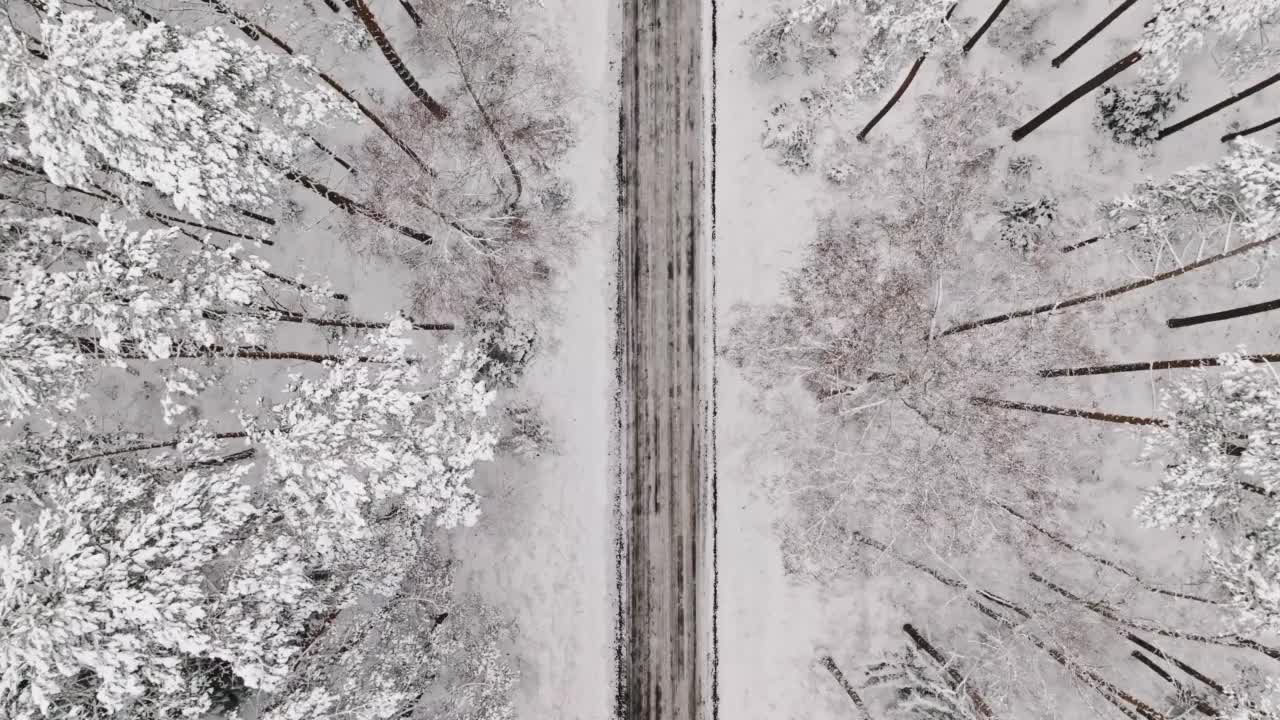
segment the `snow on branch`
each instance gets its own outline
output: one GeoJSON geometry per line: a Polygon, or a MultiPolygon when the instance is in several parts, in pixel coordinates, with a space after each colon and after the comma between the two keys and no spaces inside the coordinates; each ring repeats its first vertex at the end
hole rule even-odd
{"type": "Polygon", "coordinates": [[[294,157],[307,131],[345,109],[336,95],[291,80],[307,61],[276,56],[210,28],[190,34],[159,22],[133,31],[120,18],[106,23],[85,12],[51,13],[41,25],[41,42],[48,59],[30,56],[23,41],[9,28],[0,33],[0,103],[12,105],[18,116],[3,128],[8,153],[31,158],[58,185],[88,185],[105,170],[116,171],[135,183],[150,185],[199,220],[214,217],[233,227],[243,221],[234,208],[264,208],[273,205],[281,168],[294,157]]]}

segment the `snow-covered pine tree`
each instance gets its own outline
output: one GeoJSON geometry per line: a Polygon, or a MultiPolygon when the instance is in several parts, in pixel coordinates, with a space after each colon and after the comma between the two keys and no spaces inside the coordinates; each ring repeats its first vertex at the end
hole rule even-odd
{"type": "MultiPolygon", "coordinates": [[[[1101,206],[1111,228],[1106,235],[1129,240],[1129,246],[1153,262],[1155,271],[1186,260],[1188,252],[1195,259],[1201,256],[1206,247],[1216,248],[1218,240],[1233,245],[1267,239],[1280,231],[1280,157],[1275,149],[1244,139],[1234,142],[1228,154],[1212,165],[1193,167],[1175,174],[1162,182],[1148,181],[1139,185],[1129,194],[1101,206]],[[1190,248],[1184,247],[1184,238],[1201,238],[1200,244],[1190,248]]],[[[1241,280],[1241,284],[1252,285],[1261,281],[1276,253],[1268,244],[1249,255],[1255,259],[1256,269],[1252,277],[1241,280]]]]}
{"type": "Polygon", "coordinates": [[[1213,50],[1219,59],[1219,66],[1232,78],[1238,78],[1274,62],[1280,48],[1269,42],[1265,27],[1280,22],[1280,0],[1156,0],[1152,21],[1144,27],[1139,51],[1144,55],[1141,73],[1155,83],[1170,84],[1181,74],[1184,61],[1191,55],[1207,47],[1213,50]]]}
{"type": "MultiPolygon", "coordinates": [[[[283,314],[277,310],[267,263],[235,246],[220,249],[209,242],[193,244],[179,239],[177,229],[139,231],[104,213],[95,229],[74,228],[63,218],[0,217],[0,281],[8,290],[8,311],[1,323],[0,341],[11,348],[0,365],[1,406],[11,418],[44,405],[62,406],[75,397],[92,366],[119,365],[126,359],[160,360],[266,343],[283,314]]],[[[292,288],[294,299],[314,313],[322,312],[328,295],[323,285],[303,290],[292,288]]],[[[165,403],[177,401],[167,394],[165,403]]]]}
{"type": "Polygon", "coordinates": [[[437,367],[406,355],[408,322],[397,320],[389,328],[344,351],[345,359],[328,365],[320,378],[297,373],[286,391],[287,398],[258,417],[245,418],[250,437],[269,458],[265,477],[287,498],[282,504],[288,522],[306,531],[315,541],[314,550],[323,558],[339,557],[347,542],[362,539],[375,518],[394,511],[446,527],[474,524],[479,514],[478,498],[468,484],[477,462],[491,459],[497,440],[486,414],[495,396],[479,375],[486,360],[477,353],[455,348],[447,352],[437,367]]]}
{"type": "MultiPolygon", "coordinates": [[[[258,259],[170,228],[146,230],[105,215],[74,229],[84,216],[33,217],[18,203],[1,223],[5,364],[0,380],[8,420],[0,498],[0,632],[6,633],[0,669],[0,714],[15,718],[124,716],[146,720],[231,710],[248,695],[285,691],[316,618],[330,617],[398,586],[423,551],[412,543],[432,526],[474,522],[479,509],[470,481],[475,463],[489,457],[496,442],[485,415],[493,398],[479,374],[501,360],[458,349],[431,363],[407,355],[409,322],[312,324],[382,331],[325,354],[264,352],[278,322],[314,322],[327,294],[284,283],[298,311],[281,309],[278,281],[258,259]],[[108,430],[113,397],[81,398],[109,392],[90,380],[125,362],[165,381],[164,415],[176,428],[164,437],[108,430]],[[263,405],[237,397],[218,367],[250,355],[272,361],[309,360],[311,369],[263,405]],[[181,405],[216,386],[221,416],[193,423],[180,415],[181,405]],[[229,439],[250,447],[226,454],[229,439]],[[72,423],[62,411],[85,412],[72,423]]],[[[40,58],[5,29],[0,90],[6,158],[83,192],[142,205],[150,188],[170,197],[179,209],[227,224],[273,201],[275,185],[308,132],[339,107],[329,95],[289,80],[306,63],[275,58],[209,30],[190,35],[157,23],[136,31],[52,5],[43,27],[40,58]]],[[[462,679],[446,700],[502,718],[513,677],[492,641],[461,634],[437,666],[407,652],[387,663],[403,675],[443,669],[462,679]]],[[[457,617],[457,628],[490,621],[457,617]]]]}
{"type": "Polygon", "coordinates": [[[1160,482],[1148,490],[1134,512],[1143,524],[1156,527],[1181,527],[1210,535],[1212,568],[1230,595],[1242,627],[1280,630],[1280,535],[1280,509],[1275,500],[1280,489],[1280,375],[1270,363],[1250,361],[1237,352],[1219,357],[1219,369],[1204,369],[1177,383],[1162,396],[1163,425],[1151,426],[1145,456],[1165,466],[1160,482]]]}
{"type": "Polygon", "coordinates": [[[276,531],[245,480],[248,466],[240,464],[165,467],[126,459],[63,467],[26,479],[39,501],[25,504],[0,503],[6,529],[0,544],[0,713],[16,720],[56,717],[127,717],[142,720],[202,716],[238,687],[265,691],[279,686],[289,671],[289,659],[298,652],[302,623],[316,599],[305,574],[300,546],[276,531]]]}
{"type": "Polygon", "coordinates": [[[1171,86],[1153,83],[1144,79],[1133,85],[1121,87],[1105,86],[1097,96],[1097,125],[1118,143],[1140,148],[1148,146],[1156,141],[1164,122],[1177,104],[1185,99],[1182,87],[1176,84],[1171,86]]]}
{"type": "Polygon", "coordinates": [[[283,58],[227,36],[217,27],[188,33],[158,22],[134,31],[120,19],[105,22],[86,12],[60,12],[55,1],[40,27],[44,59],[28,52],[24,41],[9,27],[0,32],[0,100],[6,116],[5,154],[38,164],[56,184],[87,186],[100,182],[132,198],[139,197],[139,185],[153,189],[198,219],[217,218],[220,223],[233,226],[245,224],[241,212],[273,206],[284,171],[302,146],[305,131],[344,111],[345,103],[336,95],[298,79],[307,61],[294,57],[283,58]]]}

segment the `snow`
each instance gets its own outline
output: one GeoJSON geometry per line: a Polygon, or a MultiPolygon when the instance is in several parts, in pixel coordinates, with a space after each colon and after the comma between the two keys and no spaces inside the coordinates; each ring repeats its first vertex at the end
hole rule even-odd
{"type": "MultiPolygon", "coordinates": [[[[860,668],[903,646],[902,623],[935,619],[940,634],[957,616],[932,580],[883,558],[873,562],[877,577],[858,575],[824,587],[784,573],[775,522],[785,517],[785,500],[769,492],[769,476],[787,461],[759,449],[773,425],[742,377],[722,359],[719,365],[719,710],[724,718],[858,718],[849,698],[818,660],[829,653],[856,687],[863,678],[860,668]]],[[[718,75],[718,215],[717,282],[721,336],[737,302],[767,303],[778,299],[783,271],[796,265],[814,230],[814,216],[850,195],[825,183],[822,149],[832,147],[830,136],[819,142],[813,169],[798,174],[777,165],[774,152],[761,148],[761,135],[774,105],[820,83],[822,71],[767,79],[752,75],[745,39],[773,15],[773,0],[753,0],[720,7],[718,75]]],[[[1102,231],[1095,208],[1148,176],[1159,181],[1194,164],[1210,164],[1227,152],[1218,139],[1234,123],[1251,126],[1274,115],[1275,94],[1263,92],[1156,145],[1147,153],[1112,143],[1095,128],[1093,95],[1054,118],[1021,143],[1000,142],[1000,165],[1014,153],[1033,155],[1043,169],[1035,187],[1049,189],[1059,202],[1063,245],[1102,231]]],[[[1049,423],[1077,460],[1062,470],[1072,501],[1039,522],[1070,531],[1071,538],[1168,586],[1178,586],[1204,565],[1202,545],[1175,532],[1141,529],[1131,516],[1144,488],[1156,482],[1158,468],[1137,465],[1142,443],[1134,433],[1076,419],[1027,417],[1029,423],[1049,423]]],[[[1232,290],[1232,281],[1250,273],[1247,261],[1217,265],[1137,293],[1076,310],[1104,363],[1211,356],[1244,344],[1253,352],[1271,352],[1276,321],[1262,317],[1172,331],[1164,329],[1165,318],[1270,300],[1277,288],[1232,290]]],[[[1023,122],[1135,47],[1150,8],[1134,7],[1056,71],[1048,61],[1115,6],[1106,0],[1013,2],[1033,15],[1046,12],[1033,35],[1016,42],[1053,41],[1043,56],[1027,65],[993,46],[1007,13],[962,63],[966,76],[984,70],[1015,86],[1014,126],[1023,122]]],[[[995,284],[983,305],[951,308],[949,321],[967,320],[1053,298],[1116,285],[1140,276],[1138,269],[1100,243],[1050,262],[1036,298],[1006,296],[995,284]]],[[[1152,415],[1167,373],[1133,373],[1041,382],[1022,400],[1152,415]]],[[[873,132],[863,158],[910,140],[917,116],[915,101],[940,83],[939,63],[931,58],[903,99],[873,132]]],[[[1182,70],[1189,100],[1175,108],[1169,121],[1180,120],[1256,80],[1254,75],[1226,85],[1207,56],[1199,55],[1182,70]]],[[[1102,654],[1098,666],[1119,674],[1142,697],[1164,697],[1155,675],[1132,669],[1132,659],[1102,654]]],[[[840,128],[849,136],[878,110],[905,73],[903,66],[890,74],[890,87],[856,105],[840,128]]],[[[1214,648],[1168,640],[1167,645],[1227,677],[1230,663],[1214,648]]],[[[954,18],[964,38],[996,4],[962,0],[954,18]]],[[[855,202],[876,203],[876,188],[866,181],[873,168],[851,168],[855,202]]],[[[1117,575],[1073,581],[1087,595],[1114,597],[1117,575]]],[[[1163,604],[1137,597],[1129,612],[1167,618],[1163,604]]],[[[1073,697],[1063,717],[1092,717],[1083,697],[1073,697]]],[[[988,221],[972,217],[973,240],[982,240],[988,221]]],[[[842,69],[856,62],[856,48],[840,48],[842,69]]],[[[1047,681],[1065,686],[1062,672],[1050,668],[1047,681]]],[[[1017,577],[1008,577],[1009,587],[1031,592],[1017,577]]],[[[1125,86],[1139,79],[1134,72],[1114,82],[1125,86]]],[[[993,557],[983,576],[1000,574],[993,557]]],[[[962,283],[993,283],[995,278],[967,278],[962,283]]],[[[909,545],[912,532],[904,528],[899,539],[909,545]]]]}
{"type": "Polygon", "coordinates": [[[598,720],[612,715],[614,678],[613,641],[617,597],[614,593],[613,514],[616,469],[611,461],[613,389],[613,251],[616,241],[614,158],[616,151],[616,85],[613,4],[585,0],[547,0],[547,37],[570,48],[567,58],[581,90],[574,112],[579,138],[565,169],[574,182],[579,211],[585,215],[587,231],[579,240],[577,255],[561,281],[554,351],[544,353],[531,365],[525,382],[538,397],[555,439],[555,450],[527,466],[506,463],[476,481],[485,514],[475,528],[455,533],[455,549],[461,563],[458,586],[478,593],[517,623],[512,654],[523,677],[517,691],[517,717],[530,719],[598,720]]]}
{"type": "MultiPolygon", "coordinates": [[[[753,440],[768,428],[767,420],[752,410],[748,386],[722,361],[718,368],[718,403],[719,707],[720,718],[758,719],[849,717],[848,701],[816,662],[821,648],[833,652],[838,664],[846,662],[840,646],[825,634],[829,610],[814,589],[795,585],[783,573],[782,560],[772,528],[777,508],[760,486],[769,460],[752,451],[753,440]]],[[[760,147],[760,124],[752,120],[766,116],[770,100],[752,76],[748,54],[741,42],[769,12],[770,3],[755,1],[752,12],[721,8],[717,59],[717,229],[716,252],[717,308],[720,329],[727,326],[732,305],[742,302],[764,302],[779,295],[781,270],[789,266],[812,232],[822,186],[816,176],[794,176],[777,167],[769,152],[760,147]]]]}

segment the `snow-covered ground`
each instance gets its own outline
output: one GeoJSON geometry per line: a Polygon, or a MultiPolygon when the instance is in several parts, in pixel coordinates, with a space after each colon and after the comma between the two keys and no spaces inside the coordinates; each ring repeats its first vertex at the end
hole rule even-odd
{"type": "Polygon", "coordinates": [[[552,42],[569,49],[566,59],[579,91],[573,110],[579,136],[564,173],[574,181],[578,210],[586,216],[586,233],[577,239],[578,255],[564,271],[557,303],[560,316],[550,331],[555,347],[533,364],[525,383],[540,401],[554,437],[555,450],[528,464],[501,464],[480,481],[487,499],[484,520],[475,528],[454,533],[461,566],[460,588],[476,592],[517,622],[512,652],[523,677],[517,695],[517,717],[595,720],[611,716],[614,699],[613,642],[617,599],[614,592],[613,515],[616,470],[609,457],[612,444],[614,313],[613,256],[616,240],[614,156],[616,152],[615,4],[582,0],[550,0],[545,4],[548,23],[539,31],[552,42]]]}

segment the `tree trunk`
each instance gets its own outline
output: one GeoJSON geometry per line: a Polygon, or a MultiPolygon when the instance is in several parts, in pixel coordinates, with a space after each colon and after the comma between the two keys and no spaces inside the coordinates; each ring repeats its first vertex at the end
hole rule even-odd
{"type": "Polygon", "coordinates": [[[1086,239],[1064,247],[1060,251],[1066,253],[1072,252],[1079,249],[1097,242],[1103,237],[1101,236],[1093,236],[1086,239]]]}
{"type": "MultiPolygon", "coordinates": [[[[425,172],[431,175],[435,174],[425,163],[418,154],[394,134],[384,121],[336,80],[328,74],[316,69],[316,75],[347,101],[351,103],[390,140],[416,163],[425,172]]],[[[219,12],[236,21],[236,26],[247,36],[256,41],[264,38],[290,56],[296,55],[294,49],[284,41],[261,26],[255,24],[245,17],[224,6],[216,0],[202,0],[219,12]]],[[[325,1],[337,13],[338,7],[329,0],[325,1]]]]}
{"type": "Polygon", "coordinates": [[[249,218],[270,226],[275,226],[277,223],[275,219],[247,209],[231,206],[231,209],[242,216],[249,218]]]}
{"type": "MultiPolygon", "coordinates": [[[[110,449],[87,455],[70,458],[58,464],[49,466],[25,474],[19,479],[26,480],[36,477],[41,474],[73,465],[114,456],[159,449],[176,447],[185,438],[178,438],[170,440],[110,449]]],[[[213,439],[222,440],[245,439],[249,436],[246,432],[226,432],[212,435],[213,439]]]]}
{"type": "Polygon", "coordinates": [[[517,206],[523,192],[523,178],[516,166],[514,158],[502,136],[484,105],[481,101],[474,89],[460,53],[451,35],[446,37],[451,48],[458,67],[459,73],[465,88],[472,99],[483,121],[498,147],[514,183],[514,196],[508,201],[507,210],[509,211],[517,206]]]}
{"type": "Polygon", "coordinates": [[[1235,103],[1247,98],[1273,84],[1280,82],[1280,73],[1277,73],[1236,94],[1229,97],[1182,121],[1161,130],[1156,139],[1162,139],[1204,119],[1235,103]]]}
{"type": "Polygon", "coordinates": [[[863,720],[871,720],[871,716],[864,702],[860,696],[838,667],[833,659],[828,655],[823,655],[820,662],[832,675],[849,697],[859,712],[863,720]]]}
{"type": "MultiPolygon", "coordinates": [[[[1186,695],[1186,689],[1163,668],[1145,654],[1138,650],[1131,651],[1131,656],[1173,687],[1177,695],[1186,695]]],[[[1206,716],[1215,717],[1219,716],[1219,712],[1200,698],[1193,698],[1197,711],[1206,716]]]]}
{"type": "Polygon", "coordinates": [[[0,201],[6,201],[14,204],[32,209],[50,213],[73,221],[91,228],[96,228],[99,223],[84,216],[74,213],[20,198],[0,192],[0,201]]]}
{"type": "Polygon", "coordinates": [[[429,167],[421,157],[397,136],[392,131],[386,123],[368,107],[357,99],[348,91],[329,75],[317,70],[317,75],[346,100],[355,104],[362,114],[368,119],[394,144],[409,157],[425,172],[432,177],[436,175],[435,171],[429,167]]]}
{"type": "Polygon", "coordinates": [[[1168,328],[1178,328],[1201,324],[1233,319],[1259,313],[1280,309],[1280,299],[1279,299],[1206,314],[1177,318],[1172,318],[1167,321],[1168,328]]]}
{"type": "Polygon", "coordinates": [[[1247,136],[1269,128],[1280,123],[1280,116],[1257,125],[1253,126],[1225,135],[1221,139],[1222,142],[1229,142],[1239,137],[1247,136]]]}
{"type": "Polygon", "coordinates": [[[1123,13],[1135,4],[1138,0],[1125,0],[1113,10],[1097,24],[1087,31],[1084,35],[1051,61],[1052,67],[1058,68],[1077,51],[1090,41],[1123,13]]]}
{"type": "Polygon", "coordinates": [[[976,405],[1006,409],[1027,411],[1050,415],[1069,417],[1074,417],[1110,423],[1164,427],[1167,423],[1163,420],[1156,418],[1132,416],[1036,404],[980,397],[971,397],[971,402],[976,405]]]}
{"type": "Polygon", "coordinates": [[[1049,588],[1058,594],[1088,609],[1111,622],[1131,630],[1143,631],[1176,639],[1210,645],[1253,650],[1270,658],[1280,660],[1280,649],[1270,647],[1248,638],[1242,638],[1234,634],[1214,636],[1183,632],[1122,618],[1102,603],[1089,601],[1078,596],[1032,571],[1029,575],[1031,579],[1049,588]]]}
{"type": "Polygon", "coordinates": [[[445,120],[448,116],[448,111],[426,92],[408,70],[381,28],[364,0],[343,0],[345,4],[362,23],[380,49],[382,53],[397,75],[414,96],[428,109],[437,120],[445,120]]]}
{"type": "MultiPolygon", "coordinates": [[[[988,607],[971,595],[967,599],[970,605],[986,616],[1012,631],[1018,632],[1068,670],[1079,679],[1099,693],[1128,716],[1136,720],[1137,715],[1121,704],[1121,700],[1131,704],[1148,720],[1168,720],[1163,715],[1155,711],[1146,704],[1087,669],[1058,649],[1049,646],[1037,637],[1023,630],[1020,625],[988,607]]],[[[886,555],[913,568],[926,573],[945,586],[970,593],[975,591],[962,580],[949,577],[930,567],[904,556],[893,547],[855,531],[848,531],[852,540],[875,550],[882,556],[886,555]]],[[[1027,619],[1031,617],[1026,611],[985,591],[977,590],[975,594],[1012,609],[1020,618],[1027,619]]]]}
{"type": "Polygon", "coordinates": [[[1083,666],[1060,650],[1050,646],[1032,633],[1022,630],[1008,619],[984,605],[971,599],[970,603],[983,614],[1009,629],[1017,632],[1067,670],[1079,680],[1093,689],[1129,717],[1135,718],[1134,712],[1122,705],[1121,701],[1133,706],[1141,716],[1149,720],[1169,720],[1166,716],[1132,695],[1083,666]]]}
{"type": "Polygon", "coordinates": [[[319,149],[347,171],[354,175],[358,175],[358,172],[352,165],[316,139],[314,137],[308,136],[313,145],[319,149]]]}
{"type": "MultiPolygon", "coordinates": [[[[334,319],[314,317],[295,312],[263,307],[257,307],[257,311],[275,321],[299,324],[308,324],[325,327],[336,327],[346,329],[386,329],[390,327],[389,322],[334,319]]],[[[412,322],[411,327],[416,330],[435,331],[450,331],[456,329],[453,323],[422,323],[412,322]]],[[[206,310],[205,316],[224,314],[206,310]]]]}
{"type": "Polygon", "coordinates": [[[864,142],[868,134],[892,108],[900,99],[914,79],[927,56],[922,54],[911,66],[908,73],[898,88],[888,101],[862,129],[856,136],[856,140],[864,142]]]}
{"type": "MultiPolygon", "coordinates": [[[[272,310],[270,312],[274,318],[282,322],[310,324],[319,326],[336,327],[347,329],[386,329],[391,325],[386,322],[339,320],[304,316],[300,313],[272,310]]],[[[416,330],[431,331],[451,331],[457,329],[453,323],[425,323],[411,322],[411,327],[416,330]]]]}
{"type": "Polygon", "coordinates": [[[999,507],[1054,543],[1084,557],[1094,561],[1127,577],[1146,590],[1171,597],[1183,599],[1207,604],[1216,605],[1215,601],[1200,597],[1164,588],[1149,582],[1140,577],[1133,571],[1121,566],[1107,558],[1083,549],[1067,541],[1037,524],[1029,518],[1004,503],[996,502],[999,507]]]}
{"type": "Polygon", "coordinates": [[[1094,90],[1140,60],[1142,56],[1141,52],[1135,50],[1099,73],[1063,97],[1024,125],[1014,130],[1011,138],[1016,142],[1022,140],[1047,121],[1052,118],[1078,100],[1094,90]]]}
{"type": "MultiPolygon", "coordinates": [[[[1209,367],[1215,367],[1221,365],[1218,357],[1201,358],[1093,366],[1070,368],[1048,369],[1039,372],[1039,377],[1046,378],[1084,376],[1130,372],[1209,367]]],[[[1253,362],[1280,362],[1280,353],[1244,355],[1244,359],[1253,362]]]]}
{"type": "Polygon", "coordinates": [[[295,181],[329,201],[341,209],[351,214],[361,215],[398,232],[425,245],[432,245],[433,239],[430,234],[393,222],[362,203],[347,197],[317,181],[295,170],[288,170],[284,175],[289,179],[295,181]]]}
{"type": "MultiPolygon", "coordinates": [[[[858,141],[864,141],[869,132],[873,129],[902,97],[924,63],[928,53],[924,52],[913,64],[906,77],[889,100],[856,136],[858,141]]],[[[958,5],[957,2],[952,4],[943,18],[943,22],[949,19],[958,5]]]]}
{"type": "MultiPolygon", "coordinates": [[[[1097,242],[1106,236],[1101,235],[1097,235],[1064,247],[1060,251],[1066,253],[1072,252],[1081,248],[1097,242]]],[[[1122,229],[1121,232],[1127,232],[1139,227],[1135,224],[1122,229]]]]}
{"type": "Polygon", "coordinates": [[[169,469],[174,472],[184,472],[188,470],[199,468],[216,467],[251,459],[257,454],[255,448],[248,448],[243,450],[220,457],[197,461],[181,466],[169,469]]]}
{"type": "MultiPolygon", "coordinates": [[[[216,345],[210,345],[192,349],[181,349],[168,356],[165,360],[222,358],[273,361],[292,360],[319,364],[343,362],[347,360],[354,360],[364,363],[382,363],[386,361],[370,356],[351,356],[293,351],[271,351],[255,347],[227,347],[216,345]]],[[[107,355],[98,342],[92,338],[74,337],[81,351],[90,355],[107,355]]],[[[125,360],[154,360],[149,356],[134,351],[115,355],[125,360]]],[[[409,359],[405,362],[415,363],[418,359],[409,359]]]]}
{"type": "Polygon", "coordinates": [[[416,27],[423,27],[423,22],[422,18],[420,15],[408,0],[399,0],[402,7],[410,17],[416,27]]]}
{"type": "Polygon", "coordinates": [[[1158,676],[1167,682],[1180,689],[1180,686],[1174,678],[1165,670],[1139,650],[1133,650],[1131,655],[1158,676]]]}
{"type": "Polygon", "coordinates": [[[953,691],[959,692],[963,688],[973,703],[976,711],[981,717],[988,718],[992,717],[991,709],[984,699],[974,686],[953,667],[949,664],[945,657],[915,628],[909,623],[903,625],[903,629],[915,645],[927,654],[939,667],[953,691]]]}
{"type": "MultiPolygon", "coordinates": [[[[71,219],[76,222],[91,227],[97,227],[97,223],[86,217],[51,207],[29,202],[0,193],[0,200],[6,200],[35,209],[40,210],[71,219]]],[[[304,283],[252,265],[240,257],[242,263],[265,276],[283,284],[304,291],[314,290],[304,283]]],[[[223,249],[193,234],[179,228],[183,234],[201,244],[221,250],[223,249]]],[[[344,293],[331,293],[330,297],[336,300],[344,301],[350,298],[344,293]]],[[[274,244],[269,242],[263,242],[268,245],[274,244]]]]}
{"type": "MultiPolygon", "coordinates": [[[[181,218],[156,211],[142,210],[143,214],[155,220],[182,224],[237,238],[258,242],[262,239],[220,227],[192,220],[181,218]]],[[[0,162],[0,167],[22,174],[40,179],[45,182],[53,184],[42,171],[19,160],[11,159],[6,162],[0,162]]],[[[117,196],[97,193],[77,187],[68,185],[65,189],[105,202],[116,203],[124,208],[125,202],[117,196]]],[[[264,244],[273,244],[269,242],[264,244]]]]}
{"type": "MultiPolygon", "coordinates": [[[[1122,700],[1136,707],[1141,715],[1149,720],[1167,720],[1167,718],[1136,698],[1087,669],[1058,649],[1049,646],[1037,637],[1022,629],[1020,625],[983,604],[970,595],[967,601],[981,613],[1009,629],[1020,634],[1046,653],[1080,680],[1095,690],[1129,717],[1137,719],[1133,711],[1121,704],[1122,700]]],[[[949,577],[934,569],[904,556],[893,547],[864,535],[857,531],[848,531],[852,540],[876,550],[881,556],[886,555],[913,568],[924,572],[948,587],[969,592],[974,592],[964,581],[949,577]]],[[[1022,618],[1027,619],[1031,617],[1026,611],[985,591],[977,590],[976,594],[1010,608],[1022,618]]]]}
{"type": "Polygon", "coordinates": [[[1169,655],[1152,644],[1132,633],[1126,633],[1125,638],[1154,655],[1170,663],[1189,676],[1195,679],[1220,694],[1225,692],[1224,686],[1173,656],[1169,655]]]}
{"type": "Polygon", "coordinates": [[[1046,313],[1095,301],[1107,299],[1152,285],[1158,282],[1172,278],[1266,245],[1277,239],[1280,235],[1274,235],[1269,237],[1242,245],[1233,250],[1208,257],[1173,270],[1167,271],[1148,278],[1106,290],[1051,303],[959,324],[944,331],[935,337],[941,337],[1011,320],[1046,313]]]}
{"type": "Polygon", "coordinates": [[[1000,0],[996,7],[989,15],[985,21],[963,46],[963,53],[967,54],[981,39],[1008,4],[1010,0],[1000,0]]]}

